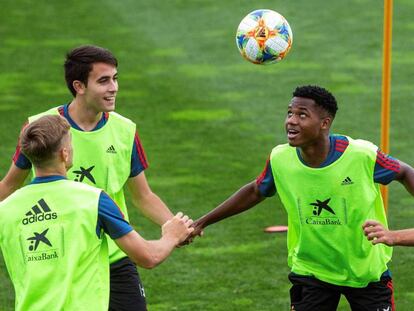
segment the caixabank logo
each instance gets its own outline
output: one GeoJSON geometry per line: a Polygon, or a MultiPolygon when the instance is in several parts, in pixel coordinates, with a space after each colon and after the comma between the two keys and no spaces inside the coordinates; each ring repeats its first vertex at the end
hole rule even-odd
{"type": "Polygon", "coordinates": [[[22,221],[23,225],[26,225],[38,222],[55,219],[58,217],[56,212],[53,212],[45,201],[44,199],[40,199],[25,215],[26,216],[22,221]]]}
{"type": "Polygon", "coordinates": [[[59,257],[56,249],[54,249],[52,244],[50,240],[47,236],[48,231],[49,233],[49,227],[41,232],[33,232],[26,240],[29,242],[28,249],[29,252],[26,253],[26,262],[32,262],[56,259],[59,257]]]}
{"type": "Polygon", "coordinates": [[[329,205],[332,198],[328,198],[323,200],[316,199],[315,202],[310,203],[309,205],[312,206],[312,215],[306,217],[306,224],[313,225],[343,225],[340,218],[335,211],[333,207],[329,205]]]}
{"type": "MultiPolygon", "coordinates": [[[[88,168],[85,168],[82,166],[81,165],[79,169],[73,171],[73,172],[75,175],[74,181],[79,182],[83,182],[83,181],[85,178],[94,184],[96,184],[95,178],[93,177],[92,172],[95,166],[94,165],[88,168]]],[[[113,150],[114,152],[116,151],[114,150],[113,150]]]]}

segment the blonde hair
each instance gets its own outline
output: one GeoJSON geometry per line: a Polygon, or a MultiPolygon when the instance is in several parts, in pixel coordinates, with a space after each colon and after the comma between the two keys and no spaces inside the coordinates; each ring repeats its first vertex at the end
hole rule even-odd
{"type": "Polygon", "coordinates": [[[31,161],[34,166],[41,167],[45,167],[54,158],[55,154],[61,147],[63,138],[69,133],[70,126],[66,119],[65,119],[59,115],[48,115],[40,118],[26,126],[22,131],[20,138],[20,144],[22,153],[31,161]]]}

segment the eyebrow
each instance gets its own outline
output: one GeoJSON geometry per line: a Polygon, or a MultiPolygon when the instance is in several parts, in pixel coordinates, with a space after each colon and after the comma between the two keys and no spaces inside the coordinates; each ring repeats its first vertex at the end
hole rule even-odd
{"type": "Polygon", "coordinates": [[[107,79],[111,79],[113,77],[118,77],[118,73],[115,73],[112,77],[108,75],[103,76],[99,77],[96,81],[106,80],[107,79]]]}
{"type": "MultiPolygon", "coordinates": [[[[308,111],[310,110],[306,107],[296,107],[295,109],[301,110],[304,111],[308,111]]],[[[292,109],[292,105],[290,105],[289,104],[288,109],[292,109]]]]}

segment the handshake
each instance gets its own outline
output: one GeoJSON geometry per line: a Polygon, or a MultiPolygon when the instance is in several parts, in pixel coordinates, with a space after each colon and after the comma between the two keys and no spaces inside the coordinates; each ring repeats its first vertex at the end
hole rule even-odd
{"type": "Polygon", "coordinates": [[[162,238],[171,239],[176,246],[182,246],[191,243],[194,238],[203,234],[203,224],[200,219],[194,222],[189,216],[182,214],[184,213],[179,212],[172,218],[165,223],[162,227],[162,238]]]}

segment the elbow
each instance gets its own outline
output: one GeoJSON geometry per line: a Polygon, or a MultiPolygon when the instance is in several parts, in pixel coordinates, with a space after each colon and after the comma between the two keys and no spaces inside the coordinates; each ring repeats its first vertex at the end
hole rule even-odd
{"type": "Polygon", "coordinates": [[[156,256],[148,254],[148,255],[143,257],[137,258],[133,258],[133,261],[140,267],[147,269],[152,269],[159,265],[162,261],[161,259],[156,256]]]}
{"type": "Polygon", "coordinates": [[[149,264],[147,265],[141,268],[143,268],[149,270],[150,270],[156,267],[156,265],[154,264],[149,264]]]}
{"type": "Polygon", "coordinates": [[[152,258],[151,258],[145,261],[145,262],[142,267],[146,269],[152,269],[158,266],[161,262],[162,261],[155,257],[154,257],[152,258]]]}

